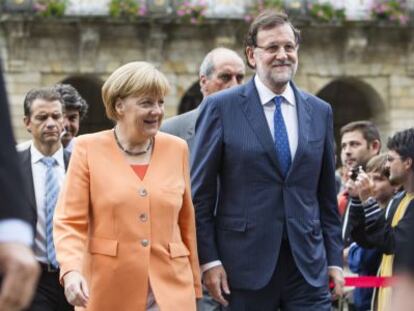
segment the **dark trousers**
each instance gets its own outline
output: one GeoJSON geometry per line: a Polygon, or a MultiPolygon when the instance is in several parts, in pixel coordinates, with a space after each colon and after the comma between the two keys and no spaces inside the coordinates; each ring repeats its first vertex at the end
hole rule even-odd
{"type": "Polygon", "coordinates": [[[74,309],[66,300],[63,287],[59,284],[59,270],[50,271],[50,270],[46,264],[41,263],[42,272],[39,281],[31,306],[26,311],[73,311],[74,309]]]}
{"type": "Polygon", "coordinates": [[[229,298],[229,307],[222,309],[228,311],[276,311],[280,310],[287,311],[331,311],[331,297],[329,292],[328,285],[321,287],[313,287],[307,283],[296,266],[287,240],[283,240],[277,266],[270,281],[264,288],[257,290],[244,290],[232,289],[229,298]]]}

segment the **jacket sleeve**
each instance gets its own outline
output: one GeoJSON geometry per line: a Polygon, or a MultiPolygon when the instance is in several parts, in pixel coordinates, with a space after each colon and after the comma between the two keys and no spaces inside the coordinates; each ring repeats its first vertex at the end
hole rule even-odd
{"type": "Polygon", "coordinates": [[[195,222],[195,214],[194,209],[191,198],[191,192],[189,170],[188,148],[185,146],[186,150],[185,150],[183,158],[183,162],[185,185],[185,190],[183,200],[183,205],[179,217],[179,224],[182,238],[184,243],[190,251],[190,262],[193,273],[194,282],[196,297],[201,298],[202,297],[201,276],[198,257],[197,248],[197,244],[195,222]]]}
{"type": "Polygon", "coordinates": [[[404,215],[396,227],[391,227],[392,217],[385,219],[383,210],[378,216],[369,226],[366,226],[366,233],[374,244],[376,246],[380,249],[380,251],[386,254],[397,254],[404,252],[403,248],[410,242],[410,236],[409,232],[414,225],[414,201],[411,201],[408,206],[404,215]]]}
{"type": "Polygon", "coordinates": [[[341,235],[341,221],[340,221],[336,195],[335,180],[335,165],[333,143],[333,122],[332,111],[330,107],[328,107],[327,120],[327,125],[323,158],[318,188],[318,198],[320,206],[320,214],[327,259],[328,266],[336,266],[343,267],[342,254],[343,245],[341,235]]]}
{"type": "Polygon", "coordinates": [[[196,213],[197,235],[198,248],[200,263],[202,265],[216,260],[220,260],[216,243],[214,213],[216,205],[217,197],[218,177],[221,164],[222,142],[222,126],[221,121],[216,103],[207,97],[201,105],[200,112],[196,125],[196,133],[193,147],[191,163],[191,172],[193,201],[196,213]]]}
{"type": "Polygon", "coordinates": [[[24,198],[26,197],[20,194],[24,191],[22,191],[23,179],[20,169],[10,120],[9,110],[2,71],[0,67],[0,147],[0,203],[0,220],[11,219],[16,219],[24,221],[29,225],[31,218],[30,207],[28,203],[24,198]]]}
{"type": "Polygon", "coordinates": [[[68,272],[73,270],[82,271],[83,254],[85,253],[89,216],[90,182],[87,153],[87,142],[81,138],[78,138],[69,164],[65,181],[59,197],[54,217],[54,226],[53,230],[57,259],[60,265],[60,279],[68,272]]]}

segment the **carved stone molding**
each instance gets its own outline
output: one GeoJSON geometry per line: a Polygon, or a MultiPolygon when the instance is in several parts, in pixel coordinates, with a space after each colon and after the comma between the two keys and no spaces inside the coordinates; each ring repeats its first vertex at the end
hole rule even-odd
{"type": "Polygon", "coordinates": [[[365,52],[368,45],[367,33],[360,29],[356,28],[354,29],[349,29],[347,35],[344,47],[344,59],[349,61],[361,59],[365,52]]]}
{"type": "Polygon", "coordinates": [[[79,68],[81,72],[92,72],[95,70],[95,66],[100,44],[100,35],[99,31],[96,27],[88,26],[81,26],[79,32],[79,42],[80,40],[79,48],[79,68]]]}
{"type": "Polygon", "coordinates": [[[10,70],[20,70],[24,69],[27,58],[28,42],[30,35],[29,27],[26,21],[20,20],[22,21],[9,21],[3,24],[4,26],[6,36],[7,48],[6,50],[7,52],[8,65],[10,70]]]}
{"type": "Polygon", "coordinates": [[[146,59],[156,65],[160,65],[163,62],[164,58],[163,56],[164,44],[167,37],[167,34],[162,25],[158,25],[152,24],[149,33],[146,46],[147,46],[146,55],[146,59]]]}

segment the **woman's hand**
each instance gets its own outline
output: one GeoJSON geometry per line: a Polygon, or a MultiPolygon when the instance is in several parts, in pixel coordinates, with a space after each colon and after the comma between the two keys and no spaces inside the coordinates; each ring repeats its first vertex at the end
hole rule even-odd
{"type": "Polygon", "coordinates": [[[89,297],[89,293],[87,284],[85,278],[77,271],[71,271],[63,276],[64,288],[64,292],[67,300],[72,306],[86,307],[89,297]]]}

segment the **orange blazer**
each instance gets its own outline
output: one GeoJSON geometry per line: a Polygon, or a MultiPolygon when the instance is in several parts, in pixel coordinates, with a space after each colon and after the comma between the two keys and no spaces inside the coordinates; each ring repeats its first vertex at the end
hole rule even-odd
{"type": "Polygon", "coordinates": [[[149,282],[158,305],[162,311],[196,310],[196,298],[202,296],[199,266],[197,253],[194,210],[191,197],[188,162],[188,149],[185,140],[160,132],[155,136],[153,153],[144,180],[140,180],[125,159],[116,144],[112,129],[78,137],[70,162],[64,186],[61,191],[54,218],[54,238],[57,256],[61,269],[61,277],[69,271],[74,270],[80,271],[86,278],[90,292],[90,296],[87,309],[77,308],[77,310],[99,311],[130,310],[145,311],[149,282]]]}

